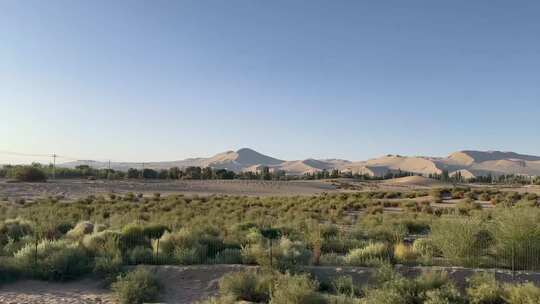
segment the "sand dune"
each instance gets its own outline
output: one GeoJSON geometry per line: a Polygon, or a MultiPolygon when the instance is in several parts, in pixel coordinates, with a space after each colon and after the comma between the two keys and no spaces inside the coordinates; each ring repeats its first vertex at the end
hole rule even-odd
{"type": "MultiPolygon", "coordinates": [[[[189,166],[210,167],[218,169],[226,169],[238,172],[243,171],[257,171],[266,166],[273,170],[282,170],[292,175],[297,175],[335,169],[356,174],[364,174],[372,176],[383,176],[389,173],[404,171],[426,176],[433,174],[442,174],[445,170],[452,176],[459,172],[464,178],[472,178],[476,176],[491,174],[495,176],[505,174],[517,174],[535,176],[540,176],[540,156],[525,155],[512,152],[488,151],[474,151],[468,150],[452,153],[447,158],[427,157],[411,157],[395,155],[389,155],[365,161],[354,162],[337,159],[311,159],[288,161],[277,159],[260,153],[248,148],[244,148],[237,151],[227,151],[208,158],[193,158],[184,160],[167,162],[155,162],[145,163],[145,167],[156,169],[166,169],[172,167],[184,168],[189,166]]],[[[79,161],[61,164],[61,166],[70,167],[86,164],[96,168],[106,168],[108,163],[89,161],[79,161]]],[[[141,168],[141,163],[123,163],[112,163],[112,168],[120,170],[126,170],[130,168],[141,168]]]]}
{"type": "Polygon", "coordinates": [[[414,186],[427,187],[438,186],[442,186],[447,185],[437,180],[432,179],[421,176],[407,176],[409,177],[405,177],[387,180],[383,182],[383,184],[388,185],[414,186]]]}

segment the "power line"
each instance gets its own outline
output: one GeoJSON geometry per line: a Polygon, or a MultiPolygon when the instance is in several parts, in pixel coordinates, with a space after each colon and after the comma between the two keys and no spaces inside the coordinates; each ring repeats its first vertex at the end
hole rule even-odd
{"type": "Polygon", "coordinates": [[[17,152],[10,151],[0,150],[0,154],[17,156],[34,157],[50,157],[53,155],[49,154],[33,154],[17,152]]]}
{"type": "MultiPolygon", "coordinates": [[[[55,153],[50,154],[28,153],[19,152],[4,150],[0,150],[0,155],[6,155],[22,157],[28,157],[45,158],[49,158],[53,157],[53,158],[66,160],[71,161],[78,161],[89,160],[89,158],[80,157],[76,157],[64,155],[55,154],[55,153]]],[[[110,162],[110,158],[92,158],[93,161],[108,162],[110,162]]]]}

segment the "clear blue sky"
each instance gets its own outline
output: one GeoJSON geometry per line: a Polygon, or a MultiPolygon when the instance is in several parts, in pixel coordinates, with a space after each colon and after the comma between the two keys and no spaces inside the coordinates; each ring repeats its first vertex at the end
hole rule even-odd
{"type": "MultiPolygon", "coordinates": [[[[0,149],[30,153],[56,153],[75,157],[135,161],[172,160],[195,156],[208,156],[218,152],[247,146],[279,158],[335,157],[359,160],[388,153],[411,155],[444,155],[460,149],[510,150],[540,155],[540,1],[413,1],[239,1],[40,1],[0,0],[0,149]]],[[[0,154],[0,163],[8,157],[0,154]]]]}

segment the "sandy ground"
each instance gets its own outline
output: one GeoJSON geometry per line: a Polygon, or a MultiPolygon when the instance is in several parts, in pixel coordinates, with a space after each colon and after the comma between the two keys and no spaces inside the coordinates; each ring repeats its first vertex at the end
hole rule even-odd
{"type": "Polygon", "coordinates": [[[89,279],[79,281],[59,283],[57,282],[48,282],[28,280],[20,281],[10,284],[0,286],[0,304],[54,304],[58,303],[73,304],[103,304],[116,303],[109,291],[100,287],[100,283],[89,279]]]}
{"type": "MultiPolygon", "coordinates": [[[[0,286],[0,304],[54,304],[58,303],[75,304],[111,304],[116,302],[110,291],[101,287],[101,283],[90,279],[85,279],[79,281],[60,283],[26,280],[0,286]]],[[[160,302],[171,304],[193,303],[217,294],[219,279],[227,273],[247,269],[253,267],[240,265],[210,265],[206,266],[146,266],[156,274],[162,286],[160,302]]]]}
{"type": "MultiPolygon", "coordinates": [[[[0,304],[47,304],[66,303],[70,304],[81,303],[95,304],[102,303],[116,303],[110,291],[100,287],[100,283],[89,279],[85,279],[76,282],[56,283],[37,281],[20,281],[0,287],[0,304]]],[[[193,303],[217,294],[219,281],[222,276],[229,272],[240,271],[255,267],[239,265],[209,265],[207,266],[146,266],[151,270],[155,272],[162,285],[162,293],[160,302],[171,304],[182,304],[193,303]]],[[[446,271],[459,288],[464,289],[466,285],[466,278],[479,271],[493,272],[499,281],[508,282],[529,282],[540,283],[540,273],[512,273],[508,271],[496,270],[477,270],[464,268],[446,267],[415,267],[397,266],[397,270],[408,277],[413,277],[426,270],[441,270],[446,271]]],[[[371,282],[372,268],[356,267],[326,267],[306,267],[306,271],[310,273],[321,282],[331,282],[336,276],[351,276],[356,285],[364,285],[371,282]]]]}
{"type": "MultiPolygon", "coordinates": [[[[195,180],[161,181],[117,180],[119,181],[69,179],[50,181],[43,183],[10,183],[4,179],[0,179],[0,201],[7,200],[13,201],[21,198],[29,200],[51,196],[62,196],[68,199],[74,199],[91,195],[105,195],[109,193],[115,193],[120,194],[130,192],[150,195],[156,192],[163,194],[207,195],[217,194],[259,196],[280,196],[313,195],[324,193],[331,193],[357,191],[404,191],[424,190],[440,187],[452,187],[453,185],[415,176],[383,181],[360,181],[346,178],[323,180],[299,181],[269,181],[247,180],[195,180]]],[[[511,191],[540,193],[540,186],[521,186],[517,187],[484,185],[470,185],[459,185],[464,186],[483,188],[497,188],[503,191],[511,191]]]]}
{"type": "Polygon", "coordinates": [[[261,196],[278,196],[311,195],[327,192],[339,191],[331,182],[321,181],[271,181],[237,180],[195,180],[165,181],[135,181],[131,180],[111,181],[99,180],[93,181],[67,179],[63,180],[49,181],[45,183],[9,183],[5,180],[0,180],[0,200],[6,198],[13,200],[18,198],[31,199],[50,196],[63,196],[70,199],[95,195],[113,193],[125,193],[129,192],[151,194],[157,192],[164,194],[208,195],[217,194],[261,196]]]}

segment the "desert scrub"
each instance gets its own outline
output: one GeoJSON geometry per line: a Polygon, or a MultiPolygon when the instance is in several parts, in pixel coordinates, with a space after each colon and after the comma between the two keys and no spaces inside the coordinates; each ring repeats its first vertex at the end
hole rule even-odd
{"type": "Polygon", "coordinates": [[[15,262],[23,274],[27,276],[39,279],[58,280],[67,280],[76,278],[88,273],[92,268],[91,260],[83,249],[76,244],[72,244],[66,241],[53,241],[45,240],[38,243],[29,243],[14,255],[15,262]]]}
{"type": "Polygon", "coordinates": [[[80,222],[75,225],[75,227],[67,232],[67,236],[71,238],[78,239],[88,234],[91,234],[94,230],[94,224],[88,221],[83,221],[85,222],[80,222]]]}
{"type": "Polygon", "coordinates": [[[513,208],[497,211],[494,216],[494,224],[492,229],[495,240],[495,248],[498,260],[503,262],[504,266],[509,267],[514,267],[518,269],[537,269],[540,265],[540,230],[538,223],[540,220],[540,211],[536,208],[513,208]]]}
{"type": "Polygon", "coordinates": [[[434,246],[433,241],[429,238],[419,238],[414,241],[412,247],[413,251],[418,255],[425,260],[431,260],[435,255],[439,254],[436,247],[434,246]]]}
{"type": "Polygon", "coordinates": [[[478,263],[481,262],[481,258],[485,257],[492,243],[492,237],[490,232],[486,228],[484,223],[480,220],[476,218],[450,218],[439,220],[432,225],[431,239],[435,247],[440,251],[442,255],[450,264],[466,266],[479,266],[478,263]]]}
{"type": "Polygon", "coordinates": [[[313,304],[324,303],[326,302],[323,296],[317,292],[319,286],[317,281],[312,280],[308,275],[300,275],[278,274],[270,296],[270,304],[289,304],[293,303],[298,304],[313,304]]]}
{"type": "Polygon", "coordinates": [[[145,268],[139,267],[125,275],[118,276],[117,280],[112,285],[112,289],[116,296],[120,304],[143,304],[141,303],[156,301],[159,295],[160,285],[155,275],[145,268]]]}
{"type": "Polygon", "coordinates": [[[48,179],[45,173],[42,169],[32,166],[16,166],[10,173],[10,177],[17,181],[24,182],[44,182],[48,179]]]}
{"type": "Polygon", "coordinates": [[[532,283],[524,283],[526,284],[508,285],[505,286],[505,299],[508,303],[513,304],[525,304],[540,303],[540,288],[536,286],[532,283]]]}
{"type": "Polygon", "coordinates": [[[375,243],[370,243],[364,247],[351,250],[345,257],[345,264],[353,266],[372,266],[377,265],[384,261],[387,261],[391,259],[391,251],[389,247],[386,243],[379,242],[375,243]]]}
{"type": "Polygon", "coordinates": [[[253,271],[234,272],[226,275],[220,280],[219,285],[220,295],[231,298],[235,301],[264,302],[268,302],[270,295],[270,288],[272,284],[272,274],[258,272],[253,270],[253,271]]]}
{"type": "Polygon", "coordinates": [[[415,261],[417,257],[417,255],[411,246],[407,245],[403,243],[399,243],[394,246],[394,257],[397,262],[402,263],[411,263],[415,261]]]}
{"type": "Polygon", "coordinates": [[[395,272],[391,265],[384,265],[377,270],[375,277],[377,284],[365,290],[365,296],[360,303],[371,304],[400,304],[419,303],[442,304],[449,303],[456,304],[465,303],[463,296],[457,290],[449,280],[447,274],[443,272],[425,272],[414,279],[407,279],[400,274],[395,272]]]}
{"type": "Polygon", "coordinates": [[[507,302],[504,299],[504,293],[501,285],[496,279],[494,274],[490,273],[477,273],[467,279],[468,285],[470,286],[466,289],[470,304],[503,304],[507,302]]]}
{"type": "Polygon", "coordinates": [[[0,224],[0,246],[4,245],[10,241],[16,242],[20,240],[20,239],[33,233],[33,228],[31,223],[25,220],[17,218],[18,219],[9,219],[0,224]]]}
{"type": "Polygon", "coordinates": [[[0,256],[0,284],[13,281],[20,277],[21,275],[19,268],[16,264],[14,259],[11,257],[4,257],[0,256]]]}

